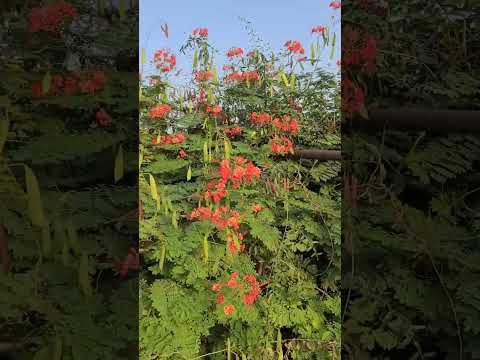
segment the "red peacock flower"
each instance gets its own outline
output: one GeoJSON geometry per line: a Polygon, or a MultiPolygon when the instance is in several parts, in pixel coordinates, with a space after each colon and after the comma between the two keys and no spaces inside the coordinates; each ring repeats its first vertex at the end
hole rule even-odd
{"type": "Polygon", "coordinates": [[[266,113],[260,113],[252,112],[250,115],[250,119],[252,123],[260,125],[264,125],[270,123],[272,120],[272,116],[266,113]]]}
{"type": "Polygon", "coordinates": [[[37,7],[32,9],[28,17],[28,31],[34,33],[42,31],[49,32],[58,32],[62,24],[65,20],[74,18],[78,15],[75,7],[67,2],[62,1],[57,3],[41,7],[37,7]]]}
{"type": "Polygon", "coordinates": [[[160,104],[162,105],[158,105],[152,108],[149,113],[150,117],[154,119],[158,119],[165,118],[165,117],[172,109],[170,105],[166,104],[160,104]]]}
{"type": "Polygon", "coordinates": [[[330,7],[334,9],[338,9],[342,6],[340,1],[336,0],[334,1],[332,1],[329,6],[330,7]]]}
{"type": "Polygon", "coordinates": [[[176,57],[175,55],[171,53],[166,49],[160,49],[155,52],[154,57],[154,61],[156,68],[162,71],[163,72],[168,72],[172,71],[175,67],[177,62],[176,57]]]}
{"type": "Polygon", "coordinates": [[[209,37],[208,36],[209,33],[208,28],[197,28],[193,30],[192,34],[193,36],[197,36],[203,38],[209,37]]]}
{"type": "Polygon", "coordinates": [[[311,33],[326,33],[324,32],[328,29],[326,27],[319,25],[317,26],[316,26],[311,29],[311,33]]]}
{"type": "Polygon", "coordinates": [[[230,316],[234,313],[235,309],[235,306],[233,304],[229,304],[224,307],[224,313],[226,316],[230,316]]]}
{"type": "Polygon", "coordinates": [[[232,139],[240,135],[241,135],[242,131],[243,130],[239,127],[232,127],[228,128],[224,128],[224,133],[231,139],[232,139]]]}
{"type": "Polygon", "coordinates": [[[232,57],[241,56],[244,54],[244,50],[242,48],[234,47],[235,48],[231,48],[227,53],[227,57],[232,58],[232,57]]]}
{"type": "Polygon", "coordinates": [[[213,77],[213,71],[209,70],[205,70],[207,71],[199,71],[195,72],[194,76],[196,81],[201,82],[205,82],[211,80],[213,77]]]}
{"type": "Polygon", "coordinates": [[[281,118],[275,118],[272,122],[273,125],[278,129],[284,132],[289,133],[298,133],[299,129],[299,127],[298,120],[287,115],[285,115],[281,118]]]}
{"type": "Polygon", "coordinates": [[[305,51],[302,45],[299,41],[295,40],[289,40],[283,45],[292,53],[304,55],[305,51]]]}
{"type": "Polygon", "coordinates": [[[279,137],[274,137],[271,142],[271,150],[272,152],[283,153],[289,153],[293,152],[294,146],[293,142],[287,137],[283,136],[285,137],[277,138],[279,137]]]}

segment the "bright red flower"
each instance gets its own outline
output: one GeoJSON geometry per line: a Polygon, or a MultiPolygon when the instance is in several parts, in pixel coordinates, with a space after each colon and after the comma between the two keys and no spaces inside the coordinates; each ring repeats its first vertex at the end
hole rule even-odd
{"type": "Polygon", "coordinates": [[[206,111],[206,112],[211,114],[215,116],[216,116],[222,112],[222,107],[219,105],[215,105],[217,106],[207,106],[206,111]]]}
{"type": "Polygon", "coordinates": [[[324,33],[327,29],[326,27],[318,25],[319,26],[316,26],[311,29],[311,33],[324,33]]]}
{"type": "Polygon", "coordinates": [[[257,213],[261,211],[263,209],[262,205],[258,204],[256,204],[252,206],[252,211],[253,213],[257,213]]]}
{"type": "Polygon", "coordinates": [[[178,154],[179,157],[182,158],[182,159],[187,157],[188,155],[188,154],[185,150],[181,149],[178,154]]]}
{"type": "Polygon", "coordinates": [[[233,71],[234,67],[231,65],[223,65],[222,70],[225,71],[233,71]]]}
{"type": "Polygon", "coordinates": [[[302,45],[299,41],[293,40],[288,40],[284,45],[291,53],[300,54],[304,55],[305,51],[302,45]]]}
{"type": "Polygon", "coordinates": [[[235,310],[235,306],[233,304],[229,304],[224,307],[224,313],[227,317],[228,316],[232,315],[235,310]]]}
{"type": "Polygon", "coordinates": [[[230,168],[230,162],[227,160],[225,159],[221,161],[219,169],[219,173],[221,177],[224,181],[227,181],[229,178],[231,173],[230,168]]]}
{"type": "Polygon", "coordinates": [[[244,50],[242,48],[234,47],[235,48],[231,48],[227,53],[227,57],[231,58],[237,56],[242,56],[244,54],[244,50]]]}
{"type": "Polygon", "coordinates": [[[250,115],[251,122],[256,123],[254,124],[264,125],[269,123],[272,121],[272,117],[269,114],[265,113],[260,113],[252,112],[250,115]]]}
{"type": "Polygon", "coordinates": [[[334,9],[338,9],[341,8],[341,2],[336,0],[334,1],[332,1],[329,6],[334,9]]]}
{"type": "Polygon", "coordinates": [[[239,285],[237,281],[239,274],[238,272],[233,272],[230,276],[229,280],[228,280],[226,285],[231,288],[237,287],[239,285]]]}
{"type": "Polygon", "coordinates": [[[208,37],[208,29],[206,28],[197,28],[192,31],[193,36],[203,37],[204,38],[208,37]]]}
{"type": "Polygon", "coordinates": [[[237,136],[241,135],[242,131],[243,130],[239,127],[232,127],[230,128],[224,128],[224,132],[228,137],[232,139],[236,137],[237,136]]]}
{"type": "Polygon", "coordinates": [[[211,290],[215,292],[219,292],[220,291],[222,286],[220,286],[222,285],[218,283],[214,283],[211,288],[211,290]]]}
{"type": "Polygon", "coordinates": [[[199,71],[195,72],[194,76],[196,81],[201,82],[210,81],[208,80],[212,79],[214,74],[213,73],[211,70],[206,70],[208,71],[199,71]]]}
{"type": "Polygon", "coordinates": [[[260,80],[260,75],[255,71],[248,71],[244,72],[235,72],[228,75],[227,75],[226,79],[230,81],[258,81],[260,80]]]}
{"type": "Polygon", "coordinates": [[[275,118],[272,122],[273,125],[278,129],[284,132],[289,133],[298,133],[299,129],[299,127],[298,120],[287,115],[285,115],[281,118],[275,118]]]}
{"type": "Polygon", "coordinates": [[[239,249],[238,248],[234,241],[228,241],[227,244],[227,248],[229,252],[230,253],[234,253],[238,252],[239,249]]]}
{"type": "Polygon", "coordinates": [[[188,217],[190,220],[195,219],[197,219],[201,221],[208,219],[211,217],[212,213],[209,208],[203,207],[199,207],[195,209],[194,209],[188,217]]]}
{"type": "Polygon", "coordinates": [[[271,146],[271,150],[272,152],[285,153],[292,152],[294,148],[294,144],[293,143],[289,138],[285,137],[279,138],[276,137],[272,139],[271,146]]]}
{"type": "Polygon", "coordinates": [[[171,53],[166,49],[160,49],[155,52],[154,57],[154,62],[156,66],[157,69],[159,69],[163,72],[168,72],[172,71],[175,67],[177,62],[176,57],[175,55],[171,53]]]}
{"type": "Polygon", "coordinates": [[[222,179],[218,180],[220,181],[212,181],[207,184],[207,190],[204,195],[205,200],[211,199],[217,204],[227,195],[226,184],[226,182],[222,179]]]}
{"type": "Polygon", "coordinates": [[[171,135],[167,135],[161,136],[160,141],[161,144],[169,145],[172,144],[179,144],[184,142],[185,140],[185,135],[181,133],[177,133],[179,134],[171,135]]]}
{"type": "Polygon", "coordinates": [[[244,80],[255,81],[253,80],[259,81],[260,79],[260,75],[255,71],[247,71],[242,74],[243,81],[244,80]]]}
{"type": "Polygon", "coordinates": [[[225,299],[223,294],[218,294],[216,298],[216,304],[222,304],[224,303],[224,299],[225,299]]]}
{"type": "Polygon", "coordinates": [[[158,105],[152,108],[149,113],[150,117],[155,119],[164,118],[171,110],[172,109],[170,105],[166,104],[160,104],[162,105],[158,105]]]}

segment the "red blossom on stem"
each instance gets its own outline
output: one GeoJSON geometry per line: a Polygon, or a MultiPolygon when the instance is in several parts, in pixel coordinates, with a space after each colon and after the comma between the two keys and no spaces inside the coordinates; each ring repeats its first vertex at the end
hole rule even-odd
{"type": "Polygon", "coordinates": [[[289,40],[283,45],[292,53],[304,55],[305,51],[302,45],[299,41],[295,40],[289,40]]]}
{"type": "Polygon", "coordinates": [[[209,37],[208,36],[209,33],[208,28],[197,28],[193,30],[192,34],[193,36],[197,36],[203,38],[209,37]]]}
{"type": "Polygon", "coordinates": [[[154,119],[160,119],[165,118],[165,117],[171,110],[172,109],[170,105],[166,104],[160,104],[162,105],[158,105],[152,108],[149,113],[150,117],[154,119]]]}
{"type": "Polygon", "coordinates": [[[172,71],[175,67],[177,62],[176,57],[176,56],[165,49],[160,49],[155,52],[154,57],[154,61],[156,68],[161,70],[163,72],[168,72],[172,71]]]}
{"type": "Polygon", "coordinates": [[[231,48],[227,53],[227,57],[232,58],[232,57],[241,56],[244,54],[244,50],[242,48],[234,47],[235,48],[231,48]]]}

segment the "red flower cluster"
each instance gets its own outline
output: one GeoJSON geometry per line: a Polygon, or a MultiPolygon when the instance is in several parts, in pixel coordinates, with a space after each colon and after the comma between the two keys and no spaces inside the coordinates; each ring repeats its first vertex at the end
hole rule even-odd
{"type": "Polygon", "coordinates": [[[236,137],[237,136],[241,135],[242,131],[243,130],[239,127],[232,127],[228,128],[224,128],[224,132],[227,136],[228,137],[232,139],[236,137]]]}
{"type": "MultiPolygon", "coordinates": [[[[58,95],[62,89],[66,95],[74,95],[79,92],[84,94],[89,93],[94,93],[103,90],[107,81],[105,73],[99,69],[90,73],[87,73],[85,77],[81,78],[77,75],[72,75],[65,78],[58,74],[51,76],[50,88],[48,94],[51,95],[58,95]]],[[[31,89],[34,96],[44,96],[41,82],[32,83],[31,89]]]]}
{"type": "Polygon", "coordinates": [[[230,161],[225,159],[221,161],[219,171],[222,180],[226,182],[231,181],[233,188],[238,188],[240,183],[249,183],[256,179],[260,177],[261,172],[260,168],[256,167],[252,162],[242,157],[235,157],[233,160],[233,167],[232,169],[230,161]]]}
{"type": "Polygon", "coordinates": [[[181,133],[177,133],[179,134],[171,135],[166,135],[160,136],[160,139],[157,137],[152,138],[152,143],[153,145],[157,145],[159,143],[164,145],[179,144],[184,142],[185,140],[185,135],[181,133]]]}
{"type": "Polygon", "coordinates": [[[337,9],[341,8],[341,2],[337,0],[333,1],[332,1],[329,6],[334,9],[337,9]]]}
{"type": "Polygon", "coordinates": [[[299,41],[294,40],[290,40],[286,42],[284,46],[292,53],[300,54],[304,54],[305,52],[305,51],[302,45],[299,41]]]}
{"type": "Polygon", "coordinates": [[[214,116],[218,116],[222,111],[222,109],[220,105],[215,105],[217,106],[207,106],[206,109],[206,113],[211,114],[214,116]]]}
{"type": "Polygon", "coordinates": [[[228,227],[237,230],[240,226],[240,213],[229,208],[225,206],[222,206],[213,211],[208,208],[204,207],[199,207],[193,210],[188,217],[191,220],[196,219],[200,221],[208,220],[219,229],[223,230],[228,227]]]}
{"type": "Polygon", "coordinates": [[[284,153],[293,152],[294,146],[293,142],[287,137],[283,136],[285,137],[280,138],[276,137],[272,139],[271,146],[271,151],[273,152],[284,153]]]}
{"type": "Polygon", "coordinates": [[[232,315],[235,310],[235,306],[233,304],[229,304],[224,307],[224,313],[227,317],[228,316],[232,315]]]}
{"type": "Polygon", "coordinates": [[[154,119],[165,118],[165,117],[171,110],[172,109],[170,105],[166,104],[160,104],[150,109],[149,116],[154,119]]]}
{"type": "Polygon", "coordinates": [[[179,157],[183,159],[187,157],[188,155],[188,154],[185,150],[181,149],[178,154],[178,158],[179,157]]]}
{"type": "Polygon", "coordinates": [[[237,246],[236,242],[235,242],[232,234],[227,234],[227,249],[229,253],[237,253],[238,251],[243,252],[246,250],[246,246],[242,243],[244,239],[244,234],[239,232],[235,232],[235,236],[237,237],[239,244],[239,246],[237,246]]]}
{"type": "Polygon", "coordinates": [[[207,188],[204,194],[204,199],[206,200],[210,199],[215,202],[214,203],[218,204],[223,198],[227,196],[226,182],[222,179],[221,179],[217,181],[213,180],[207,183],[207,188]]]}
{"type": "Polygon", "coordinates": [[[63,21],[68,18],[73,18],[77,16],[77,12],[74,6],[68,3],[62,1],[60,2],[42,7],[33,8],[30,13],[28,19],[28,31],[34,33],[42,31],[51,32],[57,32],[59,29],[63,21]]]}
{"type": "Polygon", "coordinates": [[[234,47],[235,48],[231,48],[227,53],[227,57],[231,58],[237,56],[242,56],[244,54],[244,50],[242,48],[234,47]]]}
{"type": "Polygon", "coordinates": [[[263,210],[263,209],[262,205],[258,204],[256,204],[252,206],[252,211],[254,214],[258,213],[263,210]]]}
{"type": "Polygon", "coordinates": [[[287,115],[285,115],[281,118],[275,118],[272,122],[273,125],[278,129],[284,132],[289,133],[298,133],[299,129],[299,127],[298,120],[287,115]]]}
{"type": "Polygon", "coordinates": [[[233,170],[231,167],[230,161],[226,159],[221,161],[219,169],[220,179],[211,181],[207,185],[206,191],[203,196],[205,200],[211,199],[214,203],[218,204],[223,198],[227,196],[227,186],[229,182],[231,183],[233,188],[238,188],[240,183],[246,184],[251,182],[255,179],[259,178],[260,174],[260,169],[251,162],[241,157],[234,157],[233,170]]]}
{"type": "Polygon", "coordinates": [[[324,33],[327,29],[328,28],[319,25],[314,27],[313,27],[311,31],[311,33],[324,33]]]}
{"type": "Polygon", "coordinates": [[[112,121],[112,120],[109,114],[102,108],[98,110],[96,114],[96,121],[99,126],[105,127],[110,125],[112,121]]]}
{"type": "Polygon", "coordinates": [[[361,34],[356,30],[355,30],[350,27],[346,27],[343,33],[342,44],[342,58],[341,62],[343,66],[361,65],[361,70],[368,74],[374,73],[376,69],[377,47],[377,40],[367,34],[361,34]]]}
{"type": "Polygon", "coordinates": [[[156,66],[156,68],[161,70],[163,72],[169,72],[173,70],[175,68],[176,64],[176,56],[165,49],[160,49],[155,52],[154,57],[154,62],[156,66]]]}
{"type": "MultiPolygon", "coordinates": [[[[232,289],[239,289],[243,294],[243,303],[248,306],[252,305],[256,300],[260,294],[261,290],[261,287],[256,278],[253,274],[244,274],[242,283],[238,283],[239,273],[234,271],[230,276],[229,280],[225,284],[219,283],[214,283],[211,288],[211,290],[217,293],[216,302],[218,304],[223,304],[225,300],[225,296],[221,292],[222,287],[225,286],[232,289]]],[[[224,312],[226,316],[230,316],[235,310],[233,303],[228,305],[224,306],[224,312]]]]}
{"type": "Polygon", "coordinates": [[[199,71],[195,72],[194,77],[195,75],[195,80],[199,82],[206,81],[208,81],[213,78],[214,73],[210,70],[205,70],[207,71],[199,71]]]}
{"type": "Polygon", "coordinates": [[[360,110],[364,104],[364,94],[362,89],[354,84],[350,79],[346,78],[341,81],[342,89],[342,110],[349,115],[351,115],[356,112],[360,110]]]}
{"type": "Polygon", "coordinates": [[[227,76],[227,80],[232,81],[255,81],[253,80],[259,81],[260,79],[260,75],[255,71],[248,71],[244,72],[235,72],[228,75],[227,76]]]}
{"type": "Polygon", "coordinates": [[[250,274],[246,274],[243,279],[245,281],[250,284],[250,291],[243,297],[243,301],[245,305],[251,305],[253,304],[260,293],[261,290],[260,285],[257,281],[256,277],[254,275],[250,274]]]}
{"type": "Polygon", "coordinates": [[[197,28],[193,30],[192,35],[195,36],[201,37],[205,38],[208,37],[208,28],[197,28]]]}
{"type": "Polygon", "coordinates": [[[272,117],[269,114],[265,113],[260,113],[252,112],[250,115],[251,122],[260,125],[265,125],[271,122],[272,121],[272,117]]]}

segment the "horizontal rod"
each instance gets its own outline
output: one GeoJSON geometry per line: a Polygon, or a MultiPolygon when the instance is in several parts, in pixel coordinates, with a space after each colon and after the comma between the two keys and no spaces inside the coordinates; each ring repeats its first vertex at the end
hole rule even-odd
{"type": "Polygon", "coordinates": [[[296,149],[293,154],[288,157],[298,159],[308,159],[325,161],[334,160],[342,160],[342,156],[341,151],[335,150],[331,150],[309,149],[296,149]]]}
{"type": "Polygon", "coordinates": [[[384,128],[398,130],[428,131],[433,132],[480,132],[480,111],[470,110],[436,110],[405,108],[381,109],[370,108],[368,112],[369,119],[357,120],[351,122],[347,127],[358,128],[383,129],[384,128]]]}

